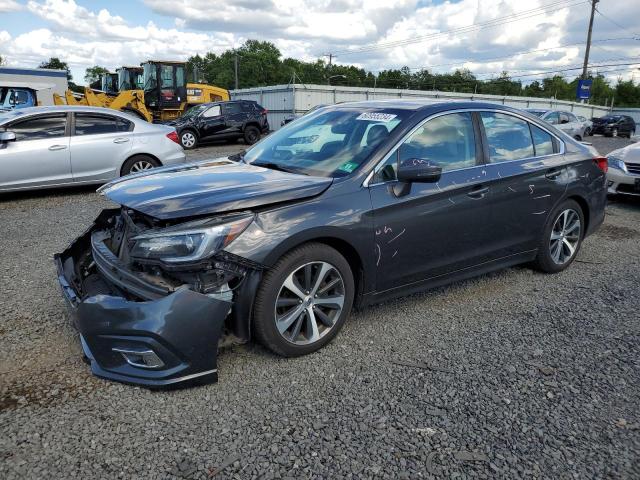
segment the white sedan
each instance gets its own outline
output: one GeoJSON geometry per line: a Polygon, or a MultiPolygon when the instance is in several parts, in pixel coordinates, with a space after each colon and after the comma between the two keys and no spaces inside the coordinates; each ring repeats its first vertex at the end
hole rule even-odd
{"type": "Polygon", "coordinates": [[[607,177],[609,194],[619,194],[640,196],[640,143],[635,143],[614,151],[607,155],[608,161],[608,168],[607,177]]]}
{"type": "Polygon", "coordinates": [[[133,115],[106,108],[70,106],[24,108],[0,114],[0,191],[9,191],[104,183],[118,177],[163,165],[172,165],[184,163],[186,158],[173,127],[149,123],[133,115]]]}

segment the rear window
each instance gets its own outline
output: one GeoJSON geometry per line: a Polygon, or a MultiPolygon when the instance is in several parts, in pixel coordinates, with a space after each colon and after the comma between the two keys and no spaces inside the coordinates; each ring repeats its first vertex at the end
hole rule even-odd
{"type": "Polygon", "coordinates": [[[115,133],[129,131],[132,123],[127,120],[116,117],[100,115],[82,114],[75,114],[75,135],[91,135],[115,133]]]}
{"type": "Polygon", "coordinates": [[[505,114],[493,112],[481,112],[482,122],[485,130],[489,148],[490,163],[496,163],[529,158],[535,155],[531,134],[528,122],[516,117],[505,114]]]}

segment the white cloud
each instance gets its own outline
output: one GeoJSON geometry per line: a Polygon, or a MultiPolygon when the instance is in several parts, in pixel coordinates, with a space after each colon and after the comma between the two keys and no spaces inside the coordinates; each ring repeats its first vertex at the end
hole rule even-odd
{"type": "MultiPolygon", "coordinates": [[[[579,45],[525,54],[517,53],[585,42],[588,10],[581,6],[553,11],[489,28],[433,37],[420,42],[357,53],[349,51],[428,35],[490,21],[544,5],[548,0],[531,0],[525,3],[514,0],[462,0],[439,3],[411,0],[240,0],[211,4],[210,0],[143,0],[149,9],[172,20],[174,28],[160,28],[152,22],[140,22],[118,15],[107,9],[95,10],[78,4],[73,0],[28,0],[25,10],[46,22],[46,27],[12,36],[0,31],[0,47],[11,64],[34,65],[51,56],[58,56],[69,63],[76,81],[81,81],[86,67],[97,64],[113,68],[158,57],[184,59],[197,53],[220,52],[252,38],[273,41],[285,56],[312,60],[327,52],[338,52],[337,62],[353,63],[374,71],[406,65],[444,71],[466,66],[483,79],[503,70],[525,73],[534,69],[551,69],[580,64],[584,49],[579,45]]],[[[592,50],[591,62],[614,58],[640,57],[640,40],[595,43],[592,50]]],[[[598,16],[594,30],[594,40],[633,35],[598,16]]],[[[606,15],[624,22],[630,17],[622,2],[601,3],[600,8],[606,15]]],[[[13,0],[0,0],[0,10],[21,7],[13,0]]]]}
{"type": "Polygon", "coordinates": [[[14,12],[18,11],[22,9],[22,5],[21,5],[17,2],[14,0],[0,0],[0,13],[6,12],[6,13],[10,12],[14,12]]]}

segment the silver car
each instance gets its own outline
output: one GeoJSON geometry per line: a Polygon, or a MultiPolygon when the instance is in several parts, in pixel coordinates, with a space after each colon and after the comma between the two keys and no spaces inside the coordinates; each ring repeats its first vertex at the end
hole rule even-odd
{"type": "Polygon", "coordinates": [[[573,113],[564,111],[537,109],[527,109],[528,112],[533,114],[553,125],[558,129],[564,132],[578,141],[582,141],[585,135],[585,131],[586,127],[584,123],[579,120],[573,113]]]}
{"type": "Polygon", "coordinates": [[[608,168],[607,177],[609,194],[620,194],[640,196],[640,143],[636,143],[614,151],[608,155],[608,168]]]}
{"type": "Polygon", "coordinates": [[[70,106],[55,106],[19,109],[0,114],[0,191],[12,191],[29,189],[104,183],[117,177],[163,165],[173,165],[185,162],[185,154],[179,142],[174,128],[163,125],[151,124],[133,115],[105,108],[70,106]]]}
{"type": "Polygon", "coordinates": [[[581,122],[582,122],[585,128],[584,132],[584,136],[591,136],[593,127],[593,122],[585,117],[583,116],[579,116],[578,114],[577,119],[581,122]]]}

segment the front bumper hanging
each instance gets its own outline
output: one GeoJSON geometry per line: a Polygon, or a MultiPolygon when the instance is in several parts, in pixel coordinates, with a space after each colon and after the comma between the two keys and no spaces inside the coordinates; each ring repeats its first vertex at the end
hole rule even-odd
{"type": "MultiPolygon", "coordinates": [[[[165,296],[146,301],[131,300],[110,291],[99,275],[95,274],[92,280],[82,278],[78,271],[78,264],[87,262],[87,255],[92,255],[91,235],[110,213],[105,210],[88,231],[71,243],[67,249],[54,257],[58,272],[58,279],[80,337],[85,356],[90,361],[92,372],[97,376],[116,381],[148,387],[157,388],[180,385],[212,383],[217,381],[217,349],[226,318],[231,308],[231,303],[214,297],[196,292],[186,287],[181,287],[165,296]]],[[[109,265],[116,275],[117,265],[109,265]]]]}

